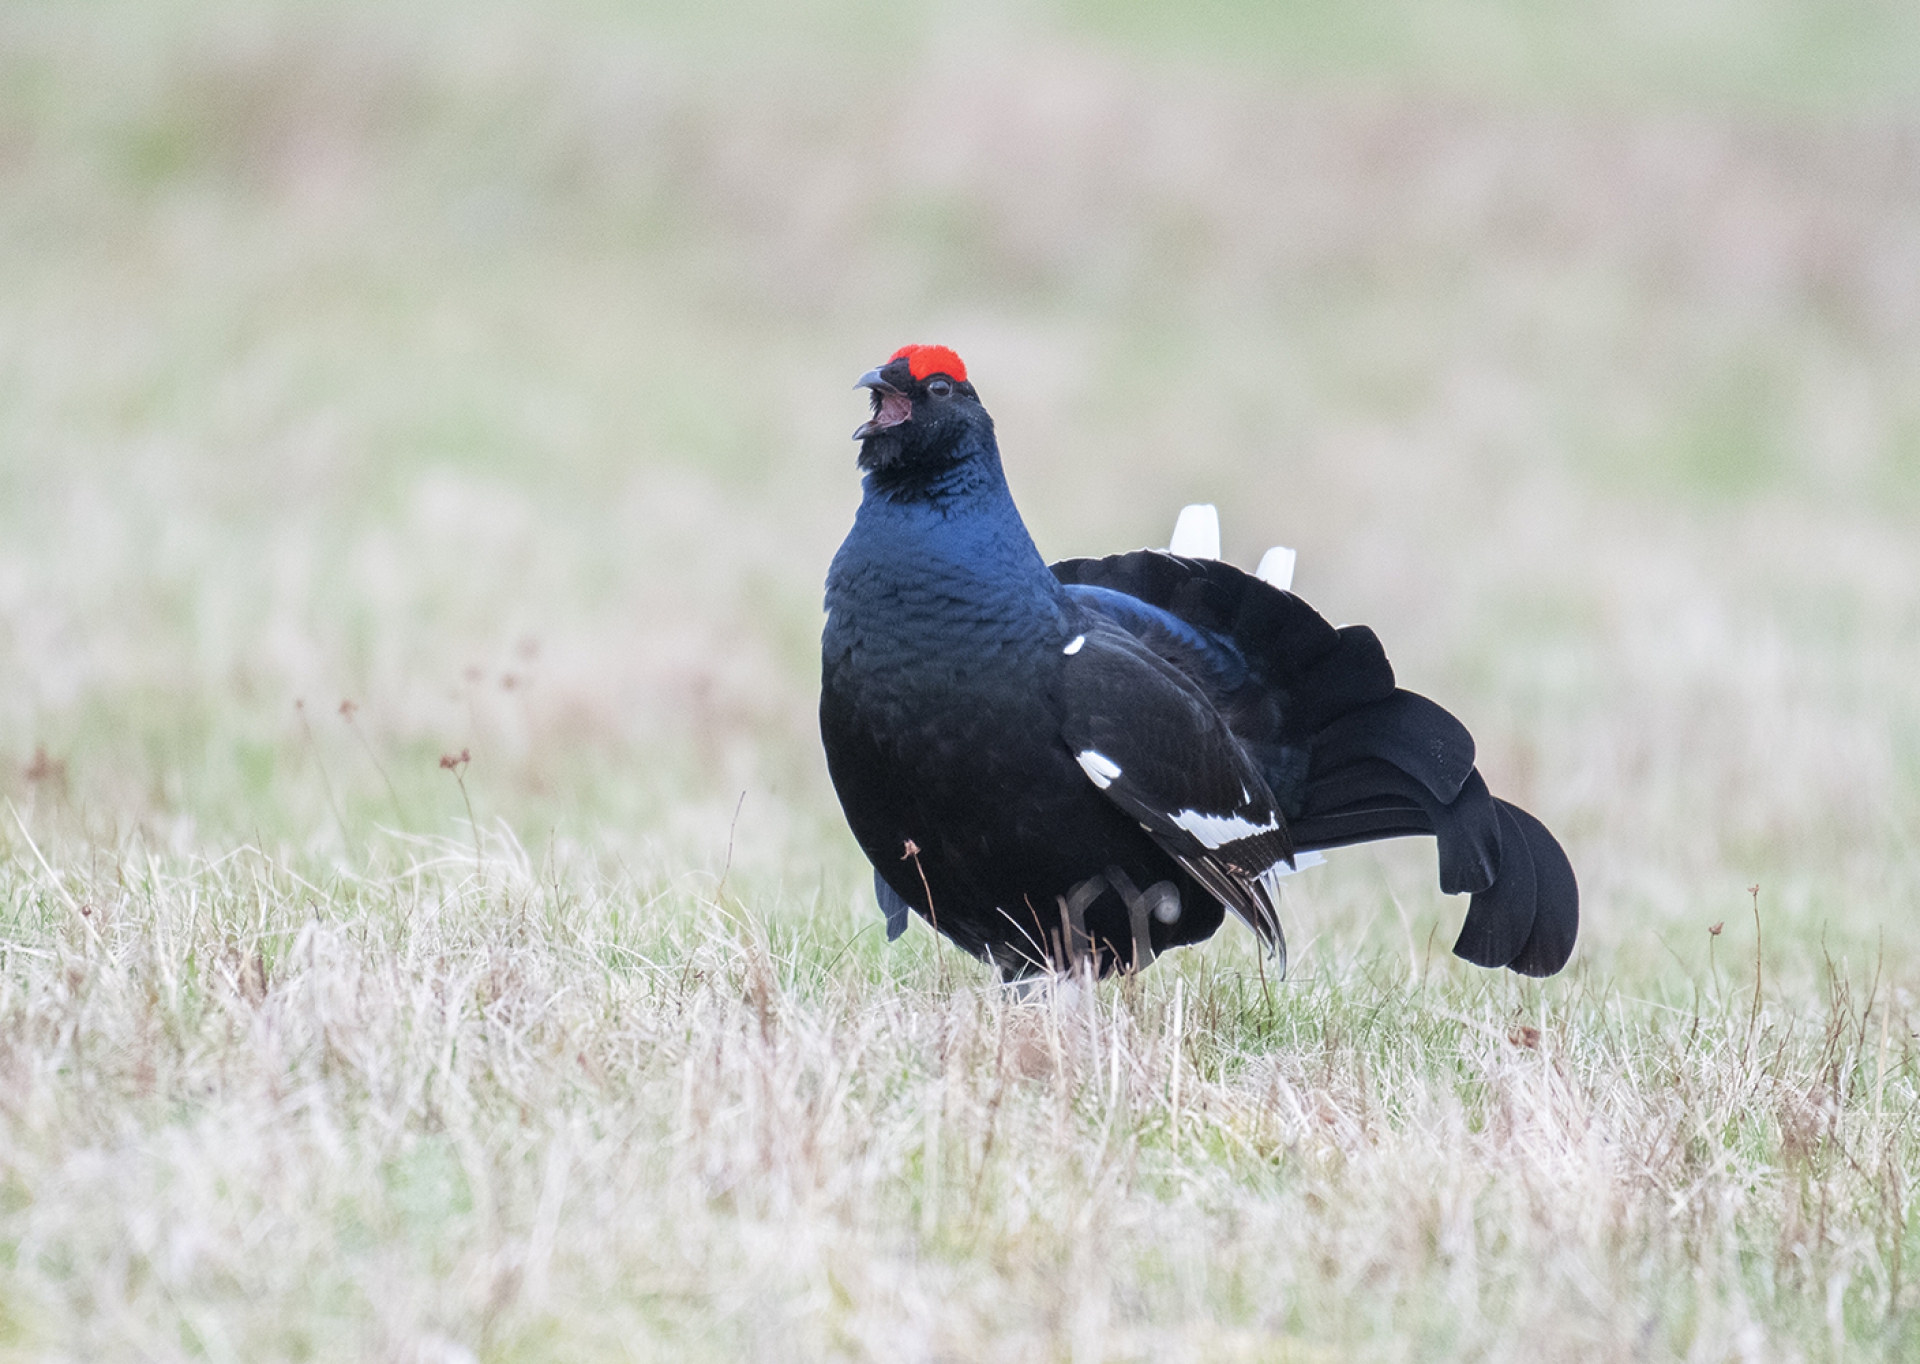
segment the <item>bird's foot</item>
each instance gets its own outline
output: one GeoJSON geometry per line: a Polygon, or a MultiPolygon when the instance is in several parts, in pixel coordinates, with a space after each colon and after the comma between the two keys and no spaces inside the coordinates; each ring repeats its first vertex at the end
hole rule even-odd
{"type": "Polygon", "coordinates": [[[1178,888],[1172,881],[1165,880],[1154,883],[1143,891],[1136,888],[1130,878],[1116,865],[1106,869],[1106,878],[1127,907],[1133,951],[1129,970],[1140,971],[1155,960],[1156,954],[1151,938],[1150,919],[1157,919],[1164,924],[1171,924],[1180,918],[1181,904],[1178,888]]]}

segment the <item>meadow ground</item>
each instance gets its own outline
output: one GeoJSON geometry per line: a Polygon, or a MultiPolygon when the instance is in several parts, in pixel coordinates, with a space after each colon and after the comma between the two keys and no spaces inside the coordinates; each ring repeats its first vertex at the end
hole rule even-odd
{"type": "Polygon", "coordinates": [[[1503,0],[930,10],[890,7],[13,3],[0,9],[0,1357],[26,1359],[1842,1360],[1920,1358],[1920,1132],[1920,14],[1893,4],[1604,4],[1573,14],[1503,0]],[[812,722],[820,576],[855,504],[853,376],[906,340],[947,341],[969,359],[1041,549],[1057,556],[1161,542],[1181,502],[1220,503],[1230,558],[1293,543],[1309,601],[1380,629],[1404,684],[1440,698],[1474,729],[1489,781],[1559,831],[1584,879],[1584,936],[1569,971],[1543,984],[1475,971],[1446,952],[1464,906],[1437,894],[1427,847],[1349,851],[1287,883],[1293,975],[1271,982],[1237,930],[1132,979],[1015,1001],[920,928],[891,948],[824,778],[812,722]]]}

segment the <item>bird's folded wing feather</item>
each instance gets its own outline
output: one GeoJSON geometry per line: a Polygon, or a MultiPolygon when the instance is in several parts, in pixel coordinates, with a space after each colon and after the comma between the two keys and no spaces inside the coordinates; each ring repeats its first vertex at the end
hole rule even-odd
{"type": "Polygon", "coordinates": [[[1196,684],[1124,630],[1101,622],[1064,660],[1062,734],[1089,780],[1132,817],[1197,880],[1270,942],[1278,943],[1281,933],[1264,877],[1292,856],[1287,824],[1258,769],[1196,684]]]}

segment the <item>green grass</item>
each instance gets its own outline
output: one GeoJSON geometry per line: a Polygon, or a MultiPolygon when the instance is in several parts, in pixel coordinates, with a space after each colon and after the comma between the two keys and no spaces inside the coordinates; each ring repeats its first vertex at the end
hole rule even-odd
{"type": "Polygon", "coordinates": [[[1896,1359],[1920,1349],[1911,1249],[1920,939],[1920,178],[1913,165],[1920,38],[1901,7],[1448,4],[938,11],[896,6],[13,5],[0,12],[0,1356],[39,1359],[1896,1359]],[[1419,844],[1349,852],[1287,884],[1293,977],[1271,983],[1237,931],[1132,980],[1015,1001],[919,928],[890,949],[820,763],[812,719],[820,579],[855,504],[853,375],[915,338],[959,348],[996,416],[1016,492],[1049,555],[1159,542],[1183,501],[1219,501],[1231,558],[1297,545],[1300,590],[1331,617],[1376,625],[1402,678],[1468,721],[1490,782],[1560,832],[1582,876],[1586,922],[1570,971],[1541,985],[1474,971],[1446,953],[1460,918],[1419,844]]]}

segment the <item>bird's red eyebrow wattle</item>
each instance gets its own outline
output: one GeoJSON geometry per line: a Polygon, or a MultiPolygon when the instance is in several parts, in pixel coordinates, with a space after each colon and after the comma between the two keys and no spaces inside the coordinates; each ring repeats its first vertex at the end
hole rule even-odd
{"type": "Polygon", "coordinates": [[[889,362],[908,359],[910,373],[915,381],[923,382],[934,374],[944,374],[961,384],[967,381],[966,365],[956,353],[946,346],[913,344],[902,347],[891,356],[889,362]]]}

